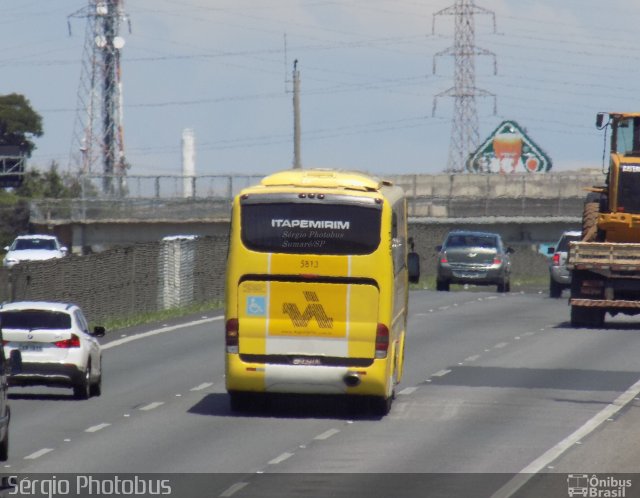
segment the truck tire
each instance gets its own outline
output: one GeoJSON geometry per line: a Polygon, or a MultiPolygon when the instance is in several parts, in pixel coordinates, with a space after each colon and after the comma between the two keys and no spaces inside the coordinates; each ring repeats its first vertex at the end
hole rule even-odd
{"type": "Polygon", "coordinates": [[[583,327],[588,328],[601,328],[604,324],[605,314],[605,310],[598,308],[592,308],[580,306],[571,306],[571,323],[572,327],[577,328],[583,327]]]}
{"type": "Polygon", "coordinates": [[[582,240],[586,242],[591,242],[596,241],[598,233],[597,222],[600,205],[600,201],[592,201],[588,198],[584,205],[582,220],[582,240]]]}
{"type": "Polygon", "coordinates": [[[436,283],[436,290],[439,291],[450,291],[450,283],[447,281],[443,281],[437,280],[436,283]]]}

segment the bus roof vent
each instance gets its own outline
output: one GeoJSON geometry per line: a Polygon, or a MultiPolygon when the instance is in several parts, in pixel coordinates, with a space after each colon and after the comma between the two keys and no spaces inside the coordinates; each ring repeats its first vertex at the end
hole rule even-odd
{"type": "Polygon", "coordinates": [[[284,186],[307,187],[341,188],[365,191],[378,191],[383,185],[388,186],[392,184],[390,181],[382,180],[376,177],[363,173],[351,171],[327,169],[293,169],[275,173],[262,179],[261,184],[264,186],[284,186]]]}

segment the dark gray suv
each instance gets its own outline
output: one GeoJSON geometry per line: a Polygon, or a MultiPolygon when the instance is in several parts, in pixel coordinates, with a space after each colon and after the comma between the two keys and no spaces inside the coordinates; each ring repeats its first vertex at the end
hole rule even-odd
{"type": "Polygon", "coordinates": [[[436,287],[438,291],[448,291],[452,284],[497,285],[497,292],[509,292],[511,268],[510,254],[514,252],[512,248],[505,247],[499,234],[487,232],[456,230],[448,233],[443,244],[435,249],[439,251],[437,267],[436,287]]]}

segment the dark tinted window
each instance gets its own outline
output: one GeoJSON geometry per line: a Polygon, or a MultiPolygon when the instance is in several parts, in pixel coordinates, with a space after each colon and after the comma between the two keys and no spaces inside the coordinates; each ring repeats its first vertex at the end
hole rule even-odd
{"type": "Polygon", "coordinates": [[[498,248],[498,241],[496,235],[468,234],[450,234],[444,246],[449,248],[462,247],[473,247],[494,248],[498,248]]]}
{"type": "Polygon", "coordinates": [[[0,326],[3,328],[26,329],[71,329],[71,316],[65,313],[42,310],[18,310],[16,311],[4,311],[0,312],[0,326]]]}
{"type": "Polygon", "coordinates": [[[250,249],[263,252],[330,254],[369,254],[377,248],[380,242],[381,210],[376,206],[345,205],[337,204],[297,203],[293,202],[279,203],[244,204],[241,208],[241,235],[244,245],[250,249]]]}
{"type": "Polygon", "coordinates": [[[15,242],[13,250],[29,250],[34,249],[53,250],[57,249],[54,240],[50,239],[20,239],[15,242]]]}
{"type": "Polygon", "coordinates": [[[556,249],[556,252],[568,252],[570,242],[575,241],[580,241],[581,237],[576,235],[577,236],[573,236],[568,235],[561,237],[561,238],[556,249]]]}
{"type": "Polygon", "coordinates": [[[625,165],[621,165],[621,170],[619,182],[618,203],[618,207],[624,209],[624,212],[631,213],[640,213],[640,196],[637,195],[640,190],[640,167],[636,165],[625,165]]]}

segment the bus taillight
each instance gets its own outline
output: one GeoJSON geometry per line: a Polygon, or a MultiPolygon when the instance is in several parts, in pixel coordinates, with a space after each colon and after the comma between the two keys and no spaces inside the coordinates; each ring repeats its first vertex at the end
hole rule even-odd
{"type": "Polygon", "coordinates": [[[239,324],[238,319],[235,318],[227,320],[225,327],[225,337],[226,353],[238,353],[239,351],[238,344],[239,346],[239,324]]]}
{"type": "Polygon", "coordinates": [[[378,322],[377,326],[375,344],[375,358],[380,359],[386,358],[389,344],[389,331],[386,325],[378,322]]]}

